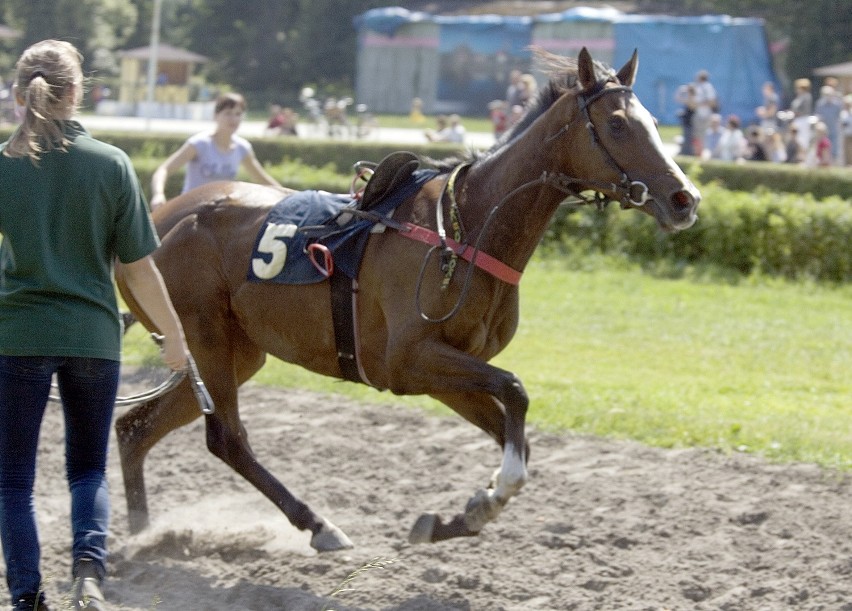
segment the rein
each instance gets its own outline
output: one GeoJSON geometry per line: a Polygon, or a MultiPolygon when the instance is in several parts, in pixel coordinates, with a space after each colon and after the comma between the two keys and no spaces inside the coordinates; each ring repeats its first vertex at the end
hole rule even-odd
{"type": "MultiPolygon", "coordinates": [[[[180,371],[172,371],[168,379],[156,387],[131,396],[125,397],[117,396],[115,402],[115,407],[132,407],[161,397],[175,388],[182,382],[184,378],[188,378],[193,393],[200,409],[203,414],[208,415],[215,413],[215,405],[198,371],[197,366],[192,355],[188,354],[187,368],[180,371]]],[[[152,332],[151,337],[158,345],[162,346],[163,336],[152,332]]],[[[51,394],[47,397],[49,401],[62,403],[61,397],[51,394]]]]}
{"type": "MultiPolygon", "coordinates": [[[[422,320],[433,323],[445,322],[456,315],[466,300],[469,292],[475,267],[479,267],[493,276],[514,286],[520,282],[521,272],[514,270],[493,257],[481,251],[480,244],[497,212],[507,201],[528,188],[549,186],[576,198],[579,204],[595,204],[600,208],[609,201],[617,201],[624,207],[644,205],[649,198],[647,185],[639,181],[632,181],[601,141],[588,109],[594,101],[606,94],[627,92],[632,95],[632,87],[620,85],[602,89],[589,96],[578,95],[578,104],[586,119],[586,126],[592,137],[592,143],[602,150],[608,163],[621,174],[621,181],[617,183],[595,183],[570,177],[562,173],[544,171],[539,178],[520,185],[504,196],[489,212],[473,247],[462,243],[461,224],[455,193],[455,182],[460,172],[471,164],[467,161],[455,167],[450,174],[436,203],[436,233],[408,224],[399,234],[432,245],[425,257],[418,276],[414,299],[422,320]],[[441,286],[442,291],[448,288],[459,256],[470,262],[461,291],[453,307],[445,315],[435,318],[428,315],[421,306],[421,294],[426,267],[434,252],[439,249],[441,253],[441,269],[445,276],[441,286]],[[445,194],[450,198],[450,219],[455,232],[454,240],[450,240],[445,236],[443,202],[445,194]],[[619,195],[618,199],[613,200],[605,195],[602,191],[610,191],[619,195]],[[583,195],[583,191],[596,191],[594,196],[583,195]]],[[[567,132],[576,116],[543,142],[548,143],[567,132]]]]}
{"type": "MultiPolygon", "coordinates": [[[[507,201],[523,191],[532,187],[550,186],[567,194],[577,197],[581,203],[595,203],[596,200],[584,197],[577,186],[579,182],[562,174],[544,171],[539,178],[520,185],[504,196],[489,212],[473,247],[454,240],[450,241],[443,235],[411,225],[421,231],[417,232],[405,229],[399,234],[434,246],[425,255],[418,277],[415,293],[415,300],[419,314],[423,320],[433,323],[445,322],[456,315],[467,298],[475,268],[479,267],[493,276],[509,284],[516,285],[520,283],[521,273],[482,251],[480,244],[497,212],[507,201]],[[461,293],[453,307],[447,314],[437,318],[432,318],[422,310],[420,297],[426,267],[435,250],[440,248],[443,256],[448,252],[453,256],[460,256],[471,263],[467,270],[461,293]],[[428,239],[422,239],[417,235],[431,234],[428,239]],[[458,253],[449,245],[457,247],[458,253]]],[[[443,229],[442,208],[440,204],[444,194],[443,190],[436,207],[438,227],[443,229]]],[[[452,271],[442,263],[442,270],[445,274],[442,290],[448,286],[452,271]]],[[[451,177],[461,168],[470,164],[464,163],[454,169],[451,177]]],[[[451,193],[454,208],[456,207],[455,196],[451,193]]],[[[448,178],[444,191],[451,182],[448,178]]]]}
{"type": "MultiPolygon", "coordinates": [[[[188,374],[184,371],[173,371],[169,377],[163,382],[154,388],[127,397],[117,396],[115,402],[115,407],[130,407],[156,399],[164,395],[179,385],[188,374]]],[[[61,398],[51,393],[48,398],[51,402],[61,403],[61,398]]]]}

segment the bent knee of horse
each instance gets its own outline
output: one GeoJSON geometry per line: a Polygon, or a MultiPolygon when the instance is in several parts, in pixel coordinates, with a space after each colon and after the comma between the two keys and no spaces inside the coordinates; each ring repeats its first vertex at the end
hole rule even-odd
{"type": "Polygon", "coordinates": [[[225,423],[213,416],[206,416],[206,445],[208,450],[215,456],[228,464],[233,464],[232,453],[232,449],[237,450],[234,444],[238,443],[237,435],[226,426],[225,423]]]}
{"type": "Polygon", "coordinates": [[[502,393],[502,402],[508,408],[520,412],[520,415],[525,415],[527,411],[529,403],[529,398],[524,386],[520,379],[515,374],[511,374],[504,381],[502,393]]]}
{"type": "Polygon", "coordinates": [[[215,454],[217,453],[217,449],[223,447],[225,440],[225,428],[219,419],[214,416],[208,416],[205,423],[206,433],[206,443],[208,450],[215,454]]]}
{"type": "Polygon", "coordinates": [[[137,439],[140,427],[143,423],[143,419],[136,414],[136,409],[122,415],[115,420],[114,427],[119,445],[124,446],[131,443],[137,439]]]}

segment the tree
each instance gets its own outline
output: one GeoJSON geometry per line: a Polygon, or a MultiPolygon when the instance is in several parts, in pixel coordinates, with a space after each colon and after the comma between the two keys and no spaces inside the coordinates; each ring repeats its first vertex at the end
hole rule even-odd
{"type": "MultiPolygon", "coordinates": [[[[163,17],[164,29],[163,40],[186,47],[212,59],[204,68],[207,77],[214,82],[223,82],[246,94],[255,108],[273,101],[294,101],[303,85],[309,83],[351,91],[356,60],[357,43],[353,20],[356,15],[374,6],[388,3],[377,0],[353,0],[343,3],[333,0],[244,0],[240,4],[229,0],[165,0],[164,4],[173,4],[172,12],[163,17]]],[[[150,4],[152,0],[136,0],[142,4],[150,4]]]]}
{"type": "Polygon", "coordinates": [[[117,69],[113,52],[123,44],[136,30],[138,14],[137,9],[131,0],[54,0],[49,2],[45,0],[6,0],[3,4],[3,16],[7,24],[23,32],[23,36],[17,41],[18,53],[33,43],[49,38],[56,38],[72,42],[84,54],[84,71],[112,72],[117,69]]]}

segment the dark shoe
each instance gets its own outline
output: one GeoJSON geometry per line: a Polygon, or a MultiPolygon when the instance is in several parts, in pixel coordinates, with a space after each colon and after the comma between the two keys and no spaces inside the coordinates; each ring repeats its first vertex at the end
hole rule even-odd
{"type": "Polygon", "coordinates": [[[73,571],[73,581],[71,593],[71,606],[72,610],[106,611],[105,600],[101,589],[102,575],[95,562],[90,559],[80,559],[75,565],[73,571]]]}
{"type": "Polygon", "coordinates": [[[13,611],[50,611],[49,608],[45,602],[43,595],[35,595],[31,596],[26,596],[18,600],[18,602],[12,607],[13,611]]]}

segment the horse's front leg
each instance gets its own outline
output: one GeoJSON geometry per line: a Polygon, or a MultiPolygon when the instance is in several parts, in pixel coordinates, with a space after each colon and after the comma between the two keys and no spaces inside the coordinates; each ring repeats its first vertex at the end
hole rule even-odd
{"type": "Polygon", "coordinates": [[[493,394],[467,392],[452,394],[431,394],[491,435],[500,445],[503,451],[501,464],[487,488],[479,490],[468,502],[463,513],[458,514],[446,524],[436,514],[423,514],[416,522],[408,538],[412,543],[435,542],[456,537],[477,535],[487,523],[496,519],[510,499],[518,493],[526,482],[529,450],[525,437],[525,419],[528,406],[528,397],[520,381],[512,374],[485,364],[490,373],[487,377],[494,388],[493,394]]]}

